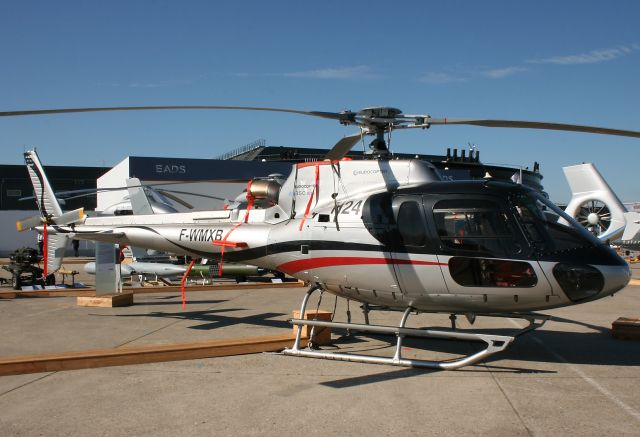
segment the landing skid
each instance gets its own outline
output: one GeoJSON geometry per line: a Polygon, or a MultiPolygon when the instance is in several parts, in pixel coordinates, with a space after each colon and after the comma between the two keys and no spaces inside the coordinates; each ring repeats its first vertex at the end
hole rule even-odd
{"type": "MultiPolygon", "coordinates": [[[[404,310],[399,326],[389,326],[309,320],[295,319],[291,320],[292,324],[300,327],[304,325],[312,326],[311,337],[312,342],[314,327],[325,327],[355,331],[389,334],[396,334],[397,340],[394,357],[381,357],[368,355],[340,353],[300,348],[301,336],[301,327],[297,331],[295,342],[292,348],[283,350],[283,354],[297,356],[366,363],[448,370],[455,370],[475,363],[503,350],[519,336],[543,325],[549,316],[534,314],[482,314],[489,316],[518,318],[527,319],[530,325],[512,336],[491,335],[467,332],[409,328],[405,327],[408,318],[413,309],[409,307],[404,310]],[[473,354],[453,360],[441,361],[433,361],[402,358],[402,344],[405,336],[486,342],[486,348],[473,354]]],[[[307,291],[301,306],[300,315],[304,314],[310,295],[321,287],[314,285],[307,291]]]]}

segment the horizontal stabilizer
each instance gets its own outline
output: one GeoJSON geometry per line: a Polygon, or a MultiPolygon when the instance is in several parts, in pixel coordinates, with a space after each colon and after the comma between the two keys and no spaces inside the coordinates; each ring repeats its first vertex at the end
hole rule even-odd
{"type": "Polygon", "coordinates": [[[73,238],[81,240],[89,240],[103,242],[107,242],[118,243],[121,238],[125,236],[125,233],[119,232],[104,231],[102,232],[79,232],[74,234],[73,238]]]}
{"type": "Polygon", "coordinates": [[[624,214],[626,221],[626,226],[622,235],[619,240],[614,241],[613,243],[626,249],[635,250],[640,250],[640,213],[636,212],[627,212],[624,214]]]}

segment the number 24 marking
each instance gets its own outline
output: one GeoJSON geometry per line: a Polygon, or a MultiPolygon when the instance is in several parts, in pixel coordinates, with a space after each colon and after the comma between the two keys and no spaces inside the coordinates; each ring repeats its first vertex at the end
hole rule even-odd
{"type": "MultiPolygon", "coordinates": [[[[339,214],[359,214],[362,206],[362,200],[354,203],[353,201],[348,201],[342,204],[337,204],[337,210],[339,214]]],[[[332,214],[336,212],[336,207],[334,207],[331,212],[332,214]]]]}

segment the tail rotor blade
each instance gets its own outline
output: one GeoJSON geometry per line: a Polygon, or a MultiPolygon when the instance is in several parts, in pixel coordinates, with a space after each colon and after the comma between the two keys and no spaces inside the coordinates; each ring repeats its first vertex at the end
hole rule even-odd
{"type": "Polygon", "coordinates": [[[45,222],[41,216],[33,216],[28,218],[16,221],[16,228],[18,232],[34,229],[36,227],[40,226],[45,222]]]}

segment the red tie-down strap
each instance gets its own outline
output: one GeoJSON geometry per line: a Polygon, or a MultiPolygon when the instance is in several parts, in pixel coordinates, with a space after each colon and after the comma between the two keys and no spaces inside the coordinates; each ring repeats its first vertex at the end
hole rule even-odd
{"type": "Polygon", "coordinates": [[[182,307],[183,311],[186,307],[186,303],[185,286],[185,282],[190,273],[191,270],[196,261],[196,259],[192,259],[189,264],[187,268],[187,269],[183,275],[181,282],[182,307]]]}
{"type": "Polygon", "coordinates": [[[247,247],[247,244],[242,242],[231,242],[227,241],[232,232],[233,232],[240,226],[244,223],[248,223],[249,213],[253,206],[255,201],[255,197],[251,193],[251,187],[252,181],[250,180],[247,185],[247,208],[245,216],[244,221],[240,222],[233,226],[221,241],[213,241],[212,244],[221,247],[220,257],[219,272],[219,277],[221,277],[223,273],[223,262],[225,247],[247,247]]]}
{"type": "Polygon", "coordinates": [[[319,167],[320,163],[315,163],[315,183],[305,210],[305,212],[300,224],[299,230],[302,231],[303,226],[309,214],[315,193],[316,201],[318,200],[319,194],[319,167]]]}
{"type": "Polygon", "coordinates": [[[251,190],[252,180],[250,180],[247,185],[247,196],[246,194],[247,202],[247,208],[245,216],[244,223],[248,223],[249,213],[253,206],[255,201],[255,197],[251,194],[251,190]]]}
{"type": "Polygon", "coordinates": [[[46,279],[48,275],[48,246],[47,229],[47,225],[45,222],[43,225],[43,275],[46,282],[46,279]]]}
{"type": "Polygon", "coordinates": [[[118,256],[119,258],[118,262],[121,263],[124,261],[125,257],[124,252],[128,247],[127,245],[121,245],[120,248],[118,256]]]}

